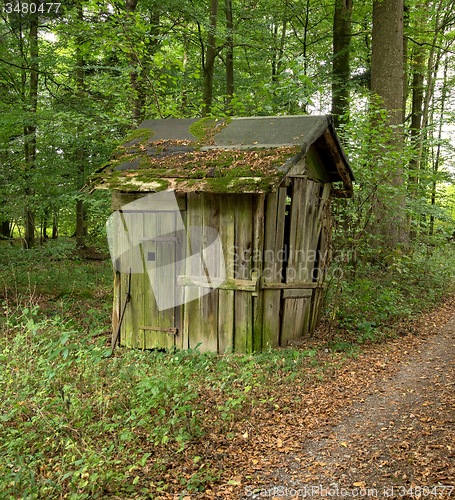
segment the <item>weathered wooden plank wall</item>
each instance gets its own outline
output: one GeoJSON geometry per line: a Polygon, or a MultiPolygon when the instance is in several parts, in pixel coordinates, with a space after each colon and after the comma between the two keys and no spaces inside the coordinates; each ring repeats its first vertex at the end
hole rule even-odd
{"type": "Polygon", "coordinates": [[[154,273],[149,275],[144,271],[144,281],[142,287],[143,300],[142,307],[141,322],[139,329],[145,348],[162,347],[169,348],[175,346],[175,314],[176,272],[176,243],[175,239],[176,221],[176,213],[171,211],[144,213],[144,240],[142,246],[143,265],[145,270],[153,269],[154,273]],[[160,295],[160,301],[162,305],[170,305],[171,307],[159,310],[156,302],[155,293],[160,295]],[[158,234],[159,238],[151,238],[158,234]]]}
{"type": "MultiPolygon", "coordinates": [[[[201,193],[201,206],[203,218],[203,246],[201,253],[204,263],[204,268],[207,279],[219,277],[209,274],[215,270],[219,271],[220,255],[216,252],[210,252],[206,250],[211,241],[210,231],[214,229],[219,233],[220,217],[220,207],[221,197],[211,193],[201,193]]],[[[199,310],[202,316],[203,331],[204,339],[201,347],[201,351],[218,352],[218,289],[213,289],[209,292],[201,297],[201,306],[199,310]]]]}
{"type": "MultiPolygon", "coordinates": [[[[286,201],[286,188],[282,187],[275,192],[268,195],[266,200],[265,217],[264,251],[263,271],[262,280],[264,284],[281,282],[281,276],[284,263],[284,243],[285,223],[286,201]]],[[[279,346],[280,334],[281,290],[277,289],[265,289],[263,292],[263,308],[262,315],[263,319],[262,330],[262,344],[263,348],[271,348],[279,346]]]]}
{"type": "Polygon", "coordinates": [[[319,286],[314,291],[312,301],[310,323],[309,327],[310,332],[314,331],[318,324],[322,313],[325,289],[323,286],[330,264],[332,256],[331,242],[332,232],[331,199],[331,191],[332,187],[330,183],[326,183],[323,188],[317,221],[320,226],[320,240],[318,246],[318,251],[319,259],[317,264],[320,271],[317,276],[317,282],[319,286]]]}
{"type": "Polygon", "coordinates": [[[143,237],[145,241],[141,244],[142,263],[144,271],[142,286],[142,296],[141,327],[145,327],[139,332],[141,336],[141,347],[148,349],[167,346],[167,338],[163,333],[147,331],[145,328],[153,326],[159,326],[158,319],[158,309],[155,298],[155,295],[150,285],[148,271],[155,271],[159,260],[159,255],[158,242],[148,240],[156,234],[158,229],[157,224],[157,217],[148,215],[144,222],[143,237]],[[159,344],[164,341],[164,346],[159,344]],[[154,257],[152,260],[152,253],[154,257]]]}
{"type": "Polygon", "coordinates": [[[131,241],[140,241],[143,274],[131,274],[131,301],[125,312],[121,338],[122,345],[150,349],[176,346],[182,349],[199,347],[201,351],[224,352],[252,352],[285,344],[308,333],[316,325],[323,296],[322,287],[323,273],[315,273],[315,268],[324,267],[329,259],[331,222],[330,213],[330,185],[299,177],[292,179],[290,188],[284,186],[269,194],[218,194],[194,192],[178,199],[185,217],[187,243],[179,245],[176,241],[178,212],[151,210],[145,213],[121,213],[120,224],[129,231],[115,231],[116,253],[123,253],[122,272],[115,275],[113,326],[115,330],[128,285],[128,269],[138,255],[129,253],[131,241]],[[151,268],[156,269],[156,291],[165,302],[171,304],[189,298],[193,299],[179,307],[159,311],[147,272],[151,268]],[[225,259],[204,249],[211,242],[206,228],[212,228],[219,233],[225,259]],[[226,281],[218,288],[207,281],[207,269],[217,269],[218,277],[225,270],[226,281]],[[153,238],[154,234],[166,234],[171,237],[153,238]],[[291,196],[291,204],[286,206],[288,192],[291,196]],[[193,231],[200,232],[199,237],[192,238],[193,231]],[[199,255],[198,259],[184,259],[192,255],[199,255]],[[170,275],[169,270],[173,265],[174,274],[170,275]]]}
{"type": "Polygon", "coordinates": [[[252,347],[253,351],[261,351],[263,339],[263,300],[261,286],[261,281],[263,262],[265,222],[265,194],[258,194],[253,201],[253,253],[251,277],[257,279],[256,290],[252,295],[253,305],[253,342],[252,347]]]}
{"type": "MultiPolygon", "coordinates": [[[[236,210],[235,217],[235,247],[236,251],[235,266],[235,277],[238,279],[250,280],[252,268],[253,234],[253,222],[252,218],[253,208],[253,197],[249,196],[235,195],[236,210]]],[[[235,333],[234,334],[234,350],[238,352],[252,352],[253,313],[252,315],[252,293],[247,291],[235,291],[234,314],[235,333]]]]}
{"type": "MultiPolygon", "coordinates": [[[[322,184],[309,179],[295,178],[293,184],[290,219],[289,254],[286,271],[286,283],[290,285],[295,284],[313,283],[318,277],[318,268],[321,264],[321,236],[324,207],[330,193],[322,184]]],[[[281,333],[280,344],[284,346],[289,342],[305,335],[310,331],[315,303],[313,297],[316,292],[317,288],[301,289],[290,289],[283,293],[283,319],[281,333]]]]}
{"type": "MultiPolygon", "coordinates": [[[[119,272],[116,272],[114,298],[114,316],[115,326],[118,326],[118,318],[128,287],[128,281],[131,280],[130,288],[131,299],[126,308],[121,330],[120,343],[127,346],[147,349],[157,347],[172,347],[175,343],[176,314],[179,310],[171,307],[160,311],[155,300],[155,292],[160,293],[162,302],[171,305],[175,303],[176,289],[175,282],[177,270],[174,265],[178,261],[175,234],[177,212],[173,211],[140,210],[120,212],[118,218],[119,226],[114,233],[114,246],[116,255],[120,255],[119,272]],[[149,270],[155,270],[155,275],[149,274],[149,270]],[[155,281],[153,290],[150,279],[155,281]],[[131,278],[128,270],[132,269],[131,278]],[[156,238],[157,233],[163,235],[156,238]]],[[[179,338],[179,345],[183,344],[179,338]]]]}
{"type": "MultiPolygon", "coordinates": [[[[203,344],[205,339],[205,327],[204,312],[202,309],[202,303],[200,299],[202,290],[198,287],[197,290],[192,290],[191,293],[198,293],[198,298],[185,304],[184,311],[184,320],[183,324],[184,332],[184,337],[188,343],[188,348],[194,348],[199,344],[203,344]]],[[[193,238],[194,234],[191,229],[201,228],[203,224],[203,201],[201,193],[189,193],[187,196],[187,236],[188,243],[187,248],[187,257],[196,254],[202,255],[203,247],[201,239],[193,238]]],[[[185,272],[185,276],[200,276],[200,265],[192,260],[187,260],[187,266],[185,272]]]]}
{"type": "MultiPolygon", "coordinates": [[[[236,204],[233,196],[223,196],[220,205],[219,233],[224,251],[225,267],[226,278],[229,280],[235,278],[235,218],[236,204]]],[[[232,352],[234,347],[234,302],[235,294],[234,290],[228,290],[220,289],[218,293],[219,300],[218,309],[218,347],[220,353],[232,352]]]]}
{"type": "Polygon", "coordinates": [[[121,256],[121,267],[122,273],[120,285],[121,294],[124,298],[128,288],[128,281],[130,280],[131,299],[126,308],[123,320],[121,336],[122,344],[133,347],[140,347],[138,329],[142,303],[141,299],[143,276],[134,271],[136,270],[138,253],[132,250],[133,246],[132,242],[142,237],[143,223],[143,214],[139,213],[128,213],[120,213],[122,228],[118,237],[119,250],[117,254],[121,256]],[[129,271],[131,268],[131,275],[129,278],[129,271]]]}

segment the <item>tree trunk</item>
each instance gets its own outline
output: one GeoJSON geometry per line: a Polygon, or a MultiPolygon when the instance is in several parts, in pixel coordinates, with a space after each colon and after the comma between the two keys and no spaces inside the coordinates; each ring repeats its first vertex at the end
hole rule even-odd
{"type": "Polygon", "coordinates": [[[353,7],[352,0],[336,0],[333,27],[333,54],[332,77],[332,108],[331,112],[334,117],[335,127],[339,126],[340,123],[347,123],[349,120],[349,102],[350,92],[349,88],[350,70],[350,48],[352,32],[351,26],[352,8],[353,7]]]}
{"type": "MultiPolygon", "coordinates": [[[[411,85],[412,99],[411,118],[410,133],[411,145],[413,149],[413,155],[409,163],[409,185],[408,189],[411,199],[417,199],[419,192],[419,183],[422,148],[422,123],[423,113],[424,91],[425,57],[425,51],[421,45],[415,45],[413,50],[412,67],[412,81],[411,85]]],[[[410,239],[413,240],[417,235],[416,227],[414,227],[411,216],[409,221],[410,233],[410,239]]]]}
{"type": "Polygon", "coordinates": [[[218,12],[218,0],[210,0],[210,13],[209,32],[207,38],[207,46],[205,60],[203,58],[203,73],[204,77],[203,90],[203,106],[202,115],[205,116],[209,115],[211,111],[213,98],[213,87],[214,73],[216,54],[216,32],[218,12]]]}
{"type": "MultiPolygon", "coordinates": [[[[133,50],[129,55],[130,65],[130,84],[133,96],[132,99],[132,119],[133,125],[137,126],[142,120],[142,111],[143,107],[141,104],[142,100],[141,95],[141,87],[139,82],[140,66],[137,55],[133,50]]],[[[139,0],[126,0],[125,6],[125,10],[127,14],[127,19],[135,11],[139,0]]]]}
{"type": "MultiPolygon", "coordinates": [[[[85,246],[85,238],[87,234],[86,223],[86,211],[83,200],[78,199],[76,203],[76,244],[79,249],[85,246]]],[[[83,56],[79,48],[83,41],[79,38],[77,42],[76,57],[76,86],[77,92],[82,100],[85,96],[84,67],[85,64],[83,56]]],[[[79,185],[78,188],[82,188],[85,182],[86,175],[85,168],[85,156],[81,139],[83,132],[82,127],[77,127],[76,131],[79,142],[76,153],[76,161],[78,172],[79,185]]],[[[83,24],[83,10],[81,1],[79,1],[77,5],[77,17],[79,22],[83,24]]]]}
{"type": "Polygon", "coordinates": [[[225,0],[226,29],[227,32],[226,37],[226,107],[229,113],[232,98],[234,94],[234,50],[233,27],[233,17],[232,0],[225,0]]]}
{"type": "MultiPolygon", "coordinates": [[[[441,96],[440,102],[442,103],[438,114],[439,116],[437,144],[436,153],[433,165],[433,177],[431,193],[431,204],[433,208],[436,204],[437,190],[437,183],[436,176],[440,168],[441,160],[441,149],[442,131],[444,123],[445,108],[447,96],[448,64],[448,57],[446,56],[444,63],[443,80],[441,96]]],[[[434,229],[435,217],[431,213],[430,220],[429,234],[434,235],[434,229]]]]}
{"type": "Polygon", "coordinates": [[[404,165],[398,160],[401,156],[404,140],[403,129],[404,58],[403,49],[403,17],[404,11],[403,0],[374,0],[373,7],[372,51],[371,72],[371,91],[377,95],[388,114],[388,125],[393,128],[393,137],[386,146],[391,151],[396,152],[396,160],[387,165],[388,172],[383,181],[386,187],[394,187],[394,195],[387,194],[387,189],[380,191],[375,209],[376,221],[376,227],[375,232],[382,237],[385,248],[394,249],[399,244],[406,244],[408,240],[405,212],[405,195],[401,192],[404,181],[404,165]]]}
{"type": "Polygon", "coordinates": [[[57,239],[58,237],[58,214],[57,210],[54,210],[53,212],[52,227],[52,239],[57,239]]]}
{"type": "Polygon", "coordinates": [[[29,201],[34,195],[31,179],[36,160],[36,127],[33,116],[37,113],[38,91],[38,14],[30,14],[29,42],[30,58],[29,93],[27,111],[30,113],[32,122],[24,127],[24,153],[27,170],[26,178],[30,181],[26,188],[27,204],[25,211],[25,233],[24,244],[25,248],[32,248],[35,244],[35,217],[33,203],[29,201]]]}

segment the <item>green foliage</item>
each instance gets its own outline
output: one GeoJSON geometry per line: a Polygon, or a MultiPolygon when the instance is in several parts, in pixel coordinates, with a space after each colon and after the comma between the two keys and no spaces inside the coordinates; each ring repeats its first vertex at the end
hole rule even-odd
{"type": "Polygon", "coordinates": [[[334,365],[358,353],[358,342],[377,340],[391,318],[412,313],[436,300],[452,281],[455,257],[453,242],[441,248],[417,245],[413,253],[390,258],[386,267],[377,261],[362,269],[355,269],[344,263],[345,273],[339,298],[332,301],[339,335],[327,344],[312,347],[279,349],[248,355],[229,354],[222,356],[191,350],[186,351],[148,352],[118,349],[113,356],[110,348],[111,276],[110,262],[86,262],[77,257],[71,240],[62,239],[28,251],[6,244],[0,246],[0,380],[2,388],[0,407],[0,497],[5,498],[57,498],[156,497],[172,488],[170,474],[181,490],[200,493],[219,477],[219,469],[203,451],[213,435],[233,440],[255,412],[288,412],[296,401],[276,399],[276,392],[330,376],[334,365]],[[187,464],[187,474],[171,475],[177,457],[187,464]],[[342,336],[347,328],[349,336],[342,336]]]}
{"type": "MultiPolygon", "coordinates": [[[[33,498],[69,495],[73,498],[98,498],[112,494],[125,496],[138,491],[150,494],[167,486],[160,481],[162,463],[153,459],[156,449],[171,462],[173,453],[184,453],[188,446],[212,432],[229,432],[234,422],[247,416],[254,406],[274,404],[263,393],[271,379],[282,384],[297,382],[298,378],[304,376],[306,363],[314,358],[316,352],[291,350],[273,351],[255,356],[231,355],[222,357],[197,351],[175,352],[155,352],[125,351],[113,358],[103,338],[84,334],[72,321],[58,316],[44,318],[38,307],[17,307],[13,310],[4,302],[5,320],[1,325],[0,348],[0,377],[4,390],[1,404],[0,441],[0,492],[3,497],[18,496],[33,498]]],[[[205,462],[198,465],[194,474],[180,481],[188,491],[200,491],[217,477],[218,472],[205,462]]]]}
{"type": "Polygon", "coordinates": [[[75,241],[70,239],[60,238],[56,240],[50,240],[44,245],[29,250],[25,250],[6,243],[0,246],[0,292],[4,291],[10,300],[18,303],[24,295],[38,297],[43,294],[58,299],[64,297],[77,297],[94,298],[100,294],[111,290],[111,282],[112,274],[110,260],[88,262],[83,265],[76,265],[81,259],[75,249],[75,241]],[[53,264],[49,270],[49,262],[53,264]]]}
{"type": "Polygon", "coordinates": [[[379,254],[377,261],[357,263],[355,267],[350,263],[345,263],[344,275],[337,275],[337,280],[333,282],[328,303],[328,314],[332,319],[337,332],[335,336],[348,334],[349,338],[359,343],[381,339],[396,321],[410,318],[431,307],[453,289],[455,282],[455,247],[453,243],[444,243],[432,248],[424,244],[415,245],[410,253],[388,257],[384,261],[379,254]]]}

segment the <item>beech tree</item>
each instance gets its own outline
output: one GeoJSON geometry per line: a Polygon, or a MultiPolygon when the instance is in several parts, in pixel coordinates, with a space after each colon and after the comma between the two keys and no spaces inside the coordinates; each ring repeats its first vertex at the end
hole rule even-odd
{"type": "Polygon", "coordinates": [[[349,92],[349,82],[351,77],[350,60],[351,37],[352,33],[351,25],[353,4],[352,0],[335,0],[335,7],[333,29],[333,52],[332,75],[332,107],[331,111],[334,116],[335,125],[338,126],[341,120],[346,122],[348,119],[350,90],[349,92]]]}
{"type": "MultiPolygon", "coordinates": [[[[403,20],[404,12],[403,0],[374,0],[373,6],[372,52],[371,63],[371,90],[373,94],[378,96],[388,115],[388,126],[393,128],[394,132],[387,145],[389,149],[396,152],[396,163],[389,162],[382,178],[384,186],[393,188],[392,195],[385,189],[378,189],[376,201],[374,228],[381,235],[386,246],[393,249],[398,243],[406,243],[408,238],[406,226],[405,197],[402,188],[404,184],[404,164],[400,160],[404,142],[403,126],[404,122],[404,44],[403,20]]],[[[375,160],[380,161],[380,157],[375,160]]]]}

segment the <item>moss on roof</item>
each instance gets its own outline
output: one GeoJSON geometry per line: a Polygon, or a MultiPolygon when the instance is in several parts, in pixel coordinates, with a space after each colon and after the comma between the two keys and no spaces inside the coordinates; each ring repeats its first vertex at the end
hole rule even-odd
{"type": "MultiPolygon", "coordinates": [[[[114,151],[110,162],[94,175],[89,184],[95,188],[115,189],[125,191],[156,191],[171,189],[183,191],[234,192],[268,192],[275,189],[292,167],[304,157],[310,147],[329,129],[337,146],[338,142],[331,124],[331,118],[326,116],[300,116],[232,118],[222,118],[147,120],[127,138],[125,142],[114,151]]],[[[331,151],[327,150],[324,165],[333,183],[340,180],[337,161],[331,151]]],[[[349,176],[353,175],[339,145],[337,156],[344,164],[349,176]]]]}
{"type": "Polygon", "coordinates": [[[221,149],[215,148],[201,149],[194,142],[187,140],[162,140],[150,142],[148,138],[139,136],[117,148],[110,163],[103,168],[93,179],[98,188],[119,189],[126,191],[158,191],[168,189],[177,189],[186,191],[233,192],[268,192],[282,179],[289,169],[289,164],[300,151],[300,146],[287,146],[268,149],[221,149]]]}

